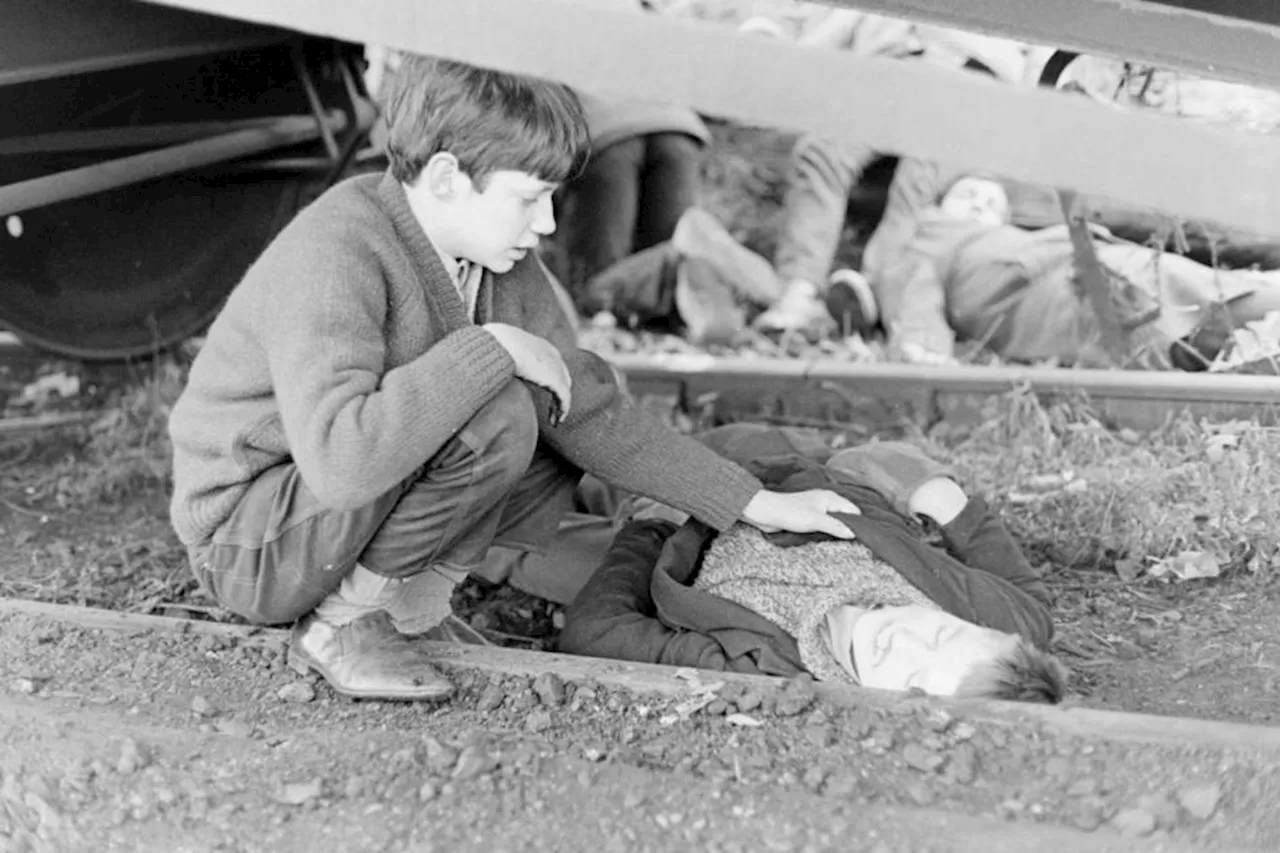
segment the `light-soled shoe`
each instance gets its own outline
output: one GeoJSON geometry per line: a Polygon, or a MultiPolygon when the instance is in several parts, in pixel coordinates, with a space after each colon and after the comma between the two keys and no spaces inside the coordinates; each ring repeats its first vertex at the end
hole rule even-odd
{"type": "Polygon", "coordinates": [[[817,286],[805,280],[797,279],[788,283],[785,293],[771,307],[756,318],[753,325],[759,332],[797,332],[810,339],[826,337],[832,330],[835,324],[817,286]]]}
{"type": "Polygon", "coordinates": [[[360,616],[345,625],[334,625],[321,620],[313,612],[294,625],[288,655],[289,667],[302,674],[313,670],[323,676],[335,691],[354,698],[392,700],[441,700],[452,694],[454,687],[431,662],[423,647],[397,632],[389,615],[382,610],[360,616]]]}

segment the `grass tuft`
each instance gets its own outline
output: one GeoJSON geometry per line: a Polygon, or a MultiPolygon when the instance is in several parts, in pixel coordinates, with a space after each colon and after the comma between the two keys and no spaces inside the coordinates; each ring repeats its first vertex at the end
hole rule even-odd
{"type": "Polygon", "coordinates": [[[1159,431],[1145,435],[1109,429],[1085,400],[1042,401],[1028,392],[1013,392],[990,406],[983,424],[943,451],[972,487],[989,495],[1005,512],[1016,535],[1031,549],[1062,567],[1112,570],[1127,560],[1129,570],[1141,570],[1162,559],[1192,549],[1213,555],[1227,570],[1269,566],[1280,548],[1280,471],[1275,460],[1280,449],[1280,430],[1251,422],[1215,424],[1186,417],[1174,418],[1159,431]],[[1043,488],[1057,476],[1057,487],[1043,488]]]}

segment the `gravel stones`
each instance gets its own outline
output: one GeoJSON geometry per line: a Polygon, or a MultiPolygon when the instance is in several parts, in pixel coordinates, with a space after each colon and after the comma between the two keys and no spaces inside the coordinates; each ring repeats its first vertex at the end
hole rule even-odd
{"type": "Polygon", "coordinates": [[[116,771],[125,775],[132,774],[148,766],[151,762],[147,752],[135,739],[127,738],[122,741],[116,764],[116,771]]]}
{"type": "Polygon", "coordinates": [[[297,806],[303,805],[322,796],[323,792],[323,779],[316,777],[305,781],[282,784],[275,792],[273,799],[282,805],[297,806]]]}
{"type": "Polygon", "coordinates": [[[542,704],[549,707],[558,707],[564,703],[566,698],[566,687],[562,678],[554,673],[543,673],[534,680],[532,688],[542,704]]]}
{"type": "Polygon", "coordinates": [[[976,781],[978,773],[978,754],[976,749],[971,743],[959,743],[951,749],[944,773],[944,777],[947,781],[963,785],[969,785],[976,781]]]}
{"type": "Polygon", "coordinates": [[[219,720],[214,724],[214,728],[218,733],[229,736],[247,738],[252,736],[253,732],[253,727],[248,723],[240,720],[232,719],[219,720]]]}
{"type": "Polygon", "coordinates": [[[735,703],[738,711],[745,713],[751,712],[761,707],[763,703],[763,695],[759,692],[754,690],[750,690],[740,694],[740,696],[735,703]]]}
{"type": "Polygon", "coordinates": [[[1111,825],[1125,837],[1144,837],[1153,833],[1156,829],[1158,824],[1156,816],[1143,808],[1128,808],[1117,813],[1111,820],[1111,825]]]}
{"type": "Polygon", "coordinates": [[[506,696],[501,684],[497,679],[492,679],[487,684],[478,698],[476,706],[481,713],[490,713],[497,710],[504,703],[506,696]]]}
{"type": "Polygon", "coordinates": [[[556,724],[550,710],[546,708],[539,708],[530,712],[525,719],[525,729],[530,732],[535,734],[545,732],[552,728],[556,724]]]}
{"type": "Polygon", "coordinates": [[[454,767],[451,778],[458,781],[467,781],[488,773],[496,769],[499,763],[498,758],[480,746],[468,746],[462,750],[454,767]]]}
{"type": "Polygon", "coordinates": [[[312,702],[316,697],[316,691],[310,683],[303,681],[294,681],[280,688],[276,694],[278,698],[285,702],[302,704],[312,702]]]}
{"type": "Polygon", "coordinates": [[[779,716],[796,716],[808,709],[817,699],[813,678],[806,674],[789,679],[781,692],[775,699],[774,710],[779,716]]]}
{"type": "Polygon", "coordinates": [[[435,738],[428,735],[424,740],[426,766],[432,773],[445,774],[453,768],[458,759],[459,751],[435,738]]]}
{"type": "Polygon", "coordinates": [[[12,692],[24,695],[34,695],[38,689],[38,682],[33,679],[25,677],[19,677],[11,680],[10,685],[12,692]]]}
{"type": "Polygon", "coordinates": [[[1195,786],[1182,789],[1177,796],[1178,803],[1186,811],[1189,816],[1198,821],[1206,821],[1216,813],[1222,793],[1220,785],[1213,783],[1205,785],[1195,786]]]}
{"type": "Polygon", "coordinates": [[[935,773],[947,759],[945,757],[929,750],[917,743],[909,743],[902,749],[902,757],[907,766],[924,773],[935,773]]]}

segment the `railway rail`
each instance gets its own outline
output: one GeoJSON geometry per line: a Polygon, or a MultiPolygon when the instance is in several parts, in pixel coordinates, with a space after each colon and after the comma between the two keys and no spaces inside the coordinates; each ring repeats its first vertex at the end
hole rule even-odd
{"type": "MultiPolygon", "coordinates": [[[[725,357],[683,354],[615,355],[608,357],[624,374],[633,393],[667,398],[687,412],[713,406],[717,417],[812,425],[888,425],[907,421],[924,427],[943,420],[959,425],[975,423],[988,401],[1017,391],[1049,398],[1087,399],[1098,413],[1117,427],[1139,430],[1153,429],[1182,413],[1212,420],[1253,419],[1273,425],[1280,410],[1280,376],[1026,367],[932,366],[795,358],[725,357]]],[[[23,344],[17,337],[0,331],[0,367],[53,357],[23,344]]],[[[0,419],[0,436],[61,425],[36,418],[0,419]]],[[[1280,364],[1266,367],[1280,374],[1280,364]]],[[[68,425],[84,419],[66,418],[68,425]]]]}

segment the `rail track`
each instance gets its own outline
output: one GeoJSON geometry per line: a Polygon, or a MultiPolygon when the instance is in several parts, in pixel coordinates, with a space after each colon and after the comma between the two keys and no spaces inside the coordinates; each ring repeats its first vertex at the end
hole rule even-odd
{"type": "MultiPolygon", "coordinates": [[[[871,425],[910,422],[924,427],[943,420],[959,425],[975,423],[989,400],[1018,391],[1044,397],[1085,399],[1116,428],[1151,429],[1182,413],[1212,420],[1255,419],[1265,424],[1275,423],[1280,412],[1280,375],[1130,371],[1023,367],[927,366],[799,358],[723,357],[682,353],[610,355],[610,359],[625,375],[633,393],[670,398],[683,409],[693,411],[713,407],[716,416],[808,425],[833,424],[871,425]]],[[[11,334],[0,332],[0,365],[29,363],[49,356],[28,347],[11,334]]],[[[24,423],[13,419],[0,422],[0,434],[25,429],[24,423]]],[[[28,418],[34,428],[49,425],[28,418]]]]}
{"type": "Polygon", "coordinates": [[[982,417],[984,406],[994,397],[1020,391],[1048,397],[1087,399],[1112,425],[1140,430],[1156,428],[1179,413],[1217,420],[1245,418],[1273,424],[1280,401],[1280,376],[1043,368],[955,366],[928,367],[899,364],[790,359],[728,358],[680,354],[649,356],[629,355],[612,358],[637,394],[673,395],[686,410],[713,405],[718,416],[816,424],[830,422],[858,424],[909,421],[924,426],[943,420],[957,424],[971,424],[982,417]]]}

